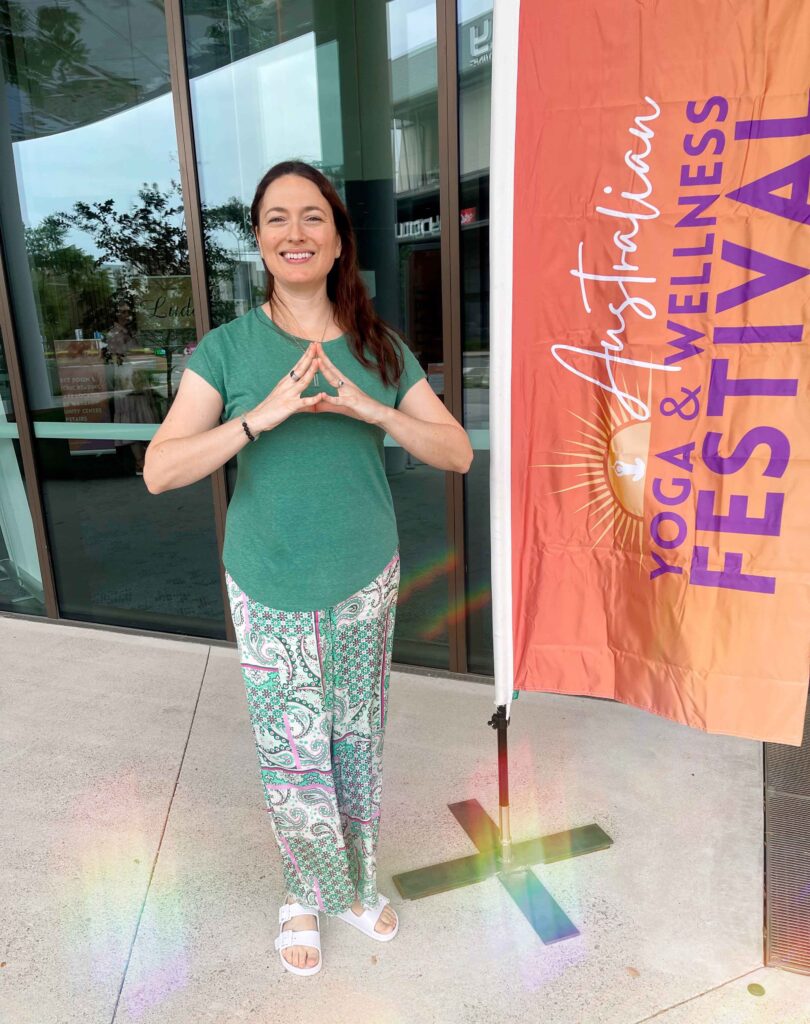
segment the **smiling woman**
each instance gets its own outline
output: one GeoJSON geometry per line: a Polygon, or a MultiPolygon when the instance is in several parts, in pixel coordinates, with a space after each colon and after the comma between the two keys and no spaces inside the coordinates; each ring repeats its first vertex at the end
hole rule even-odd
{"type": "Polygon", "coordinates": [[[367,368],[377,364],[384,385],[388,385],[401,373],[402,363],[397,351],[395,332],[377,315],[359,275],[356,243],[346,210],[335,188],[323,174],[301,161],[288,161],[275,165],[259,182],[251,208],[251,220],[266,273],[266,314],[280,326],[300,337],[321,341],[335,339],[347,331],[354,354],[367,368]]]}
{"type": "Polygon", "coordinates": [[[144,479],[151,493],[188,485],[238,455],[237,484],[228,510],[223,561],[264,784],[290,895],[279,914],[283,928],[276,943],[285,969],[312,974],[321,968],[317,909],[338,916],[380,940],[394,938],[398,921],[376,888],[376,849],[380,812],[381,764],[399,577],[399,539],[393,502],[386,475],[383,443],[386,432],[419,460],[437,468],[466,472],[473,458],[467,434],[435,395],[410,348],[375,311],[359,273],[354,232],[345,207],[329,179],[307,164],[291,160],[272,167],[259,182],[251,207],[251,221],[266,273],[266,303],[207,334],[189,359],[175,402],[147,451],[144,479]],[[319,790],[317,805],[304,791],[319,790]]]}

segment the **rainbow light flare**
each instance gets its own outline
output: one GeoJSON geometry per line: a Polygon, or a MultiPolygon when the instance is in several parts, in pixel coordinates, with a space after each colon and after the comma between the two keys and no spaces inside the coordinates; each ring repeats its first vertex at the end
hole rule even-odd
{"type": "MultiPolygon", "coordinates": [[[[524,991],[537,992],[577,964],[585,961],[589,954],[589,940],[586,932],[574,940],[550,946],[543,945],[503,887],[493,878],[465,889],[465,893],[478,901],[474,917],[476,924],[476,941],[494,970],[513,977],[517,973],[524,991]],[[478,928],[482,908],[485,912],[486,928],[478,928]]],[[[519,798],[510,805],[512,842],[568,828],[568,816],[564,771],[550,771],[537,778],[536,745],[524,736],[510,743],[510,779],[515,794],[519,789],[519,798]]],[[[489,798],[488,812],[497,825],[497,768],[488,745],[482,745],[475,764],[459,791],[459,796],[488,794],[489,798]]],[[[571,872],[569,877],[578,878],[574,860],[533,869],[538,878],[562,904],[575,922],[581,919],[581,887],[562,893],[553,876],[571,872]]]]}
{"type": "Polygon", "coordinates": [[[66,878],[66,864],[75,880],[76,892],[63,894],[61,926],[64,932],[63,947],[74,950],[76,977],[86,976],[89,960],[89,979],[108,989],[113,979],[116,989],[126,966],[125,1002],[131,1015],[138,1018],[148,1009],[162,1002],[170,992],[185,987],[189,979],[188,932],[182,902],[173,883],[176,865],[171,854],[161,851],[159,887],[150,885],[148,904],[138,927],[135,958],[129,963],[130,951],[151,872],[158,836],[146,821],[155,814],[146,815],[139,774],[132,770],[97,779],[74,798],[66,816],[68,823],[52,850],[53,872],[66,878]]]}
{"type": "MultiPolygon", "coordinates": [[[[437,615],[427,619],[419,633],[420,638],[427,640],[435,640],[445,632],[450,624],[461,621],[468,614],[486,607],[491,603],[491,586],[487,583],[469,592],[437,615]]],[[[457,559],[455,552],[448,548],[440,556],[402,577],[397,604],[403,605],[417,592],[429,586],[442,576],[447,576],[456,569],[457,559]]]]}
{"type": "Polygon", "coordinates": [[[447,629],[450,623],[461,621],[466,614],[479,610],[491,604],[492,591],[489,583],[469,592],[451,605],[437,617],[429,619],[420,633],[421,638],[428,640],[434,640],[447,629]]]}
{"type": "Polygon", "coordinates": [[[410,573],[406,574],[401,578],[398,599],[398,604],[403,604],[416,592],[427,587],[440,577],[448,574],[456,567],[456,553],[451,549],[447,549],[436,558],[410,573]]]}

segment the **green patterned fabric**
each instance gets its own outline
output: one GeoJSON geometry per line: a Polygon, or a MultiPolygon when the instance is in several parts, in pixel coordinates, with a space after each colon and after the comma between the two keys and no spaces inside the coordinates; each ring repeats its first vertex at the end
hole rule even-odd
{"type": "Polygon", "coordinates": [[[290,612],[266,606],[243,592],[228,573],[226,579],[266,803],[281,856],[286,889],[298,902],[336,915],[358,899],[365,908],[375,908],[378,898],[376,864],[382,784],[382,760],[400,568],[398,551],[376,578],[336,606],[305,612],[290,612]]]}

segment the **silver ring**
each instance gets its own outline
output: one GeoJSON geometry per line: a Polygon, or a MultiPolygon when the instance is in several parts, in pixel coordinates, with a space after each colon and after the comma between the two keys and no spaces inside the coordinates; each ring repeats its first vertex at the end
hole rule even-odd
{"type": "Polygon", "coordinates": [[[345,381],[341,379],[339,379],[337,383],[334,385],[336,389],[340,389],[341,387],[345,385],[345,381]]]}
{"type": "Polygon", "coordinates": [[[296,373],[294,369],[292,369],[289,374],[289,375],[293,380],[297,382],[300,378],[296,373]]]}

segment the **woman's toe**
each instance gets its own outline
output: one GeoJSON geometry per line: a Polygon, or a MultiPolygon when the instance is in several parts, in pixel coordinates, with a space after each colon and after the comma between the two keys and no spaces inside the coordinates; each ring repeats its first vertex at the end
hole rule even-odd
{"type": "Polygon", "coordinates": [[[378,930],[384,933],[390,932],[396,924],[396,917],[393,912],[386,906],[380,919],[380,926],[378,930]]]}

